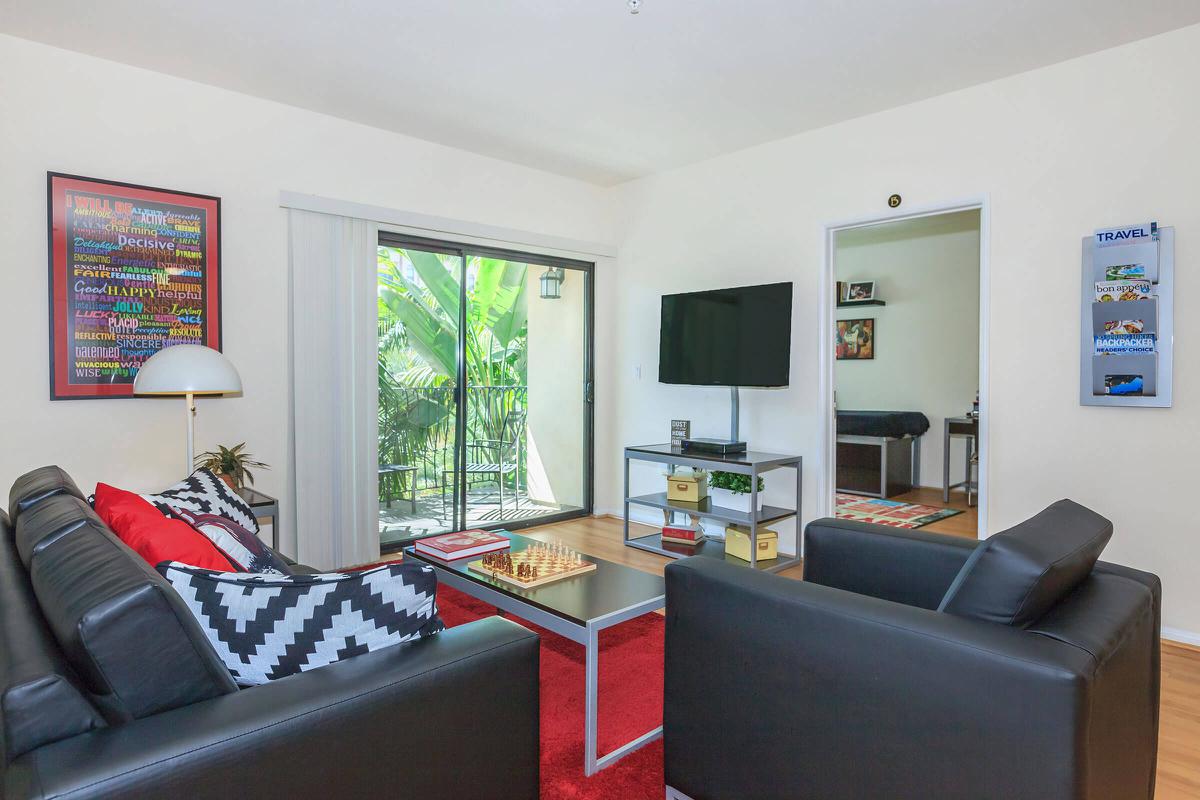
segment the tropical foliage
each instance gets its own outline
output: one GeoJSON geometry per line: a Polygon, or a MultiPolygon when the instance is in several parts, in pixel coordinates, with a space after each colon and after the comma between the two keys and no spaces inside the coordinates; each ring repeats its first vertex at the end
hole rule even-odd
{"type": "Polygon", "coordinates": [[[453,435],[458,331],[464,320],[468,441],[510,438],[510,421],[523,407],[527,368],[527,329],[526,264],[490,258],[469,257],[466,266],[466,307],[461,305],[459,256],[380,246],[378,253],[380,459],[421,466],[419,476],[426,485],[440,481],[453,435]]]}

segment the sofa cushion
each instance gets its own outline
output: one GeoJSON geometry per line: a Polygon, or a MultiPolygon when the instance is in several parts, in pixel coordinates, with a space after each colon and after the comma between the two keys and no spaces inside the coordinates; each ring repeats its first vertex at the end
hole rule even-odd
{"type": "Polygon", "coordinates": [[[141,556],[151,567],[166,561],[176,561],[196,566],[225,571],[236,570],[234,564],[206,537],[186,522],[166,516],[139,495],[101,483],[96,486],[95,511],[118,538],[141,556]]]}
{"type": "Polygon", "coordinates": [[[59,494],[67,494],[83,499],[83,495],[69,475],[58,466],[51,465],[36,469],[18,478],[11,488],[9,498],[9,512],[12,524],[16,524],[21,512],[48,497],[59,494]]]}
{"type": "Polygon", "coordinates": [[[7,515],[0,510],[0,669],[0,764],[0,774],[4,765],[23,754],[46,744],[75,736],[105,726],[105,720],[81,690],[77,676],[64,657],[42,617],[27,574],[15,548],[7,515]]]}
{"type": "Polygon", "coordinates": [[[248,504],[222,480],[209,469],[199,469],[186,479],[156,494],[142,496],[165,514],[171,514],[174,508],[198,513],[219,515],[256,534],[260,529],[254,513],[248,504]]]}
{"type": "Polygon", "coordinates": [[[223,516],[190,512],[182,509],[172,509],[171,516],[188,524],[208,539],[240,572],[271,573],[285,575],[293,574],[287,563],[281,558],[256,535],[223,516]]]}
{"type": "Polygon", "coordinates": [[[104,525],[87,502],[72,494],[62,493],[48,495],[36,504],[27,506],[14,524],[14,538],[19,555],[25,567],[29,569],[37,553],[90,521],[104,525]]]}
{"type": "Polygon", "coordinates": [[[320,667],[346,658],[437,633],[444,628],[436,609],[436,577],[431,566],[405,561],[358,572],[287,576],[272,574],[220,573],[179,564],[162,564],[157,568],[176,589],[205,631],[217,653],[240,685],[254,685],[320,667]]]}
{"type": "Polygon", "coordinates": [[[17,542],[29,564],[29,577],[41,611],[56,641],[109,722],[139,718],[237,690],[236,686],[181,599],[145,561],[121,542],[82,500],[66,494],[49,497],[24,512],[17,524],[17,542]]]}
{"type": "Polygon", "coordinates": [[[1039,619],[1081,583],[1091,572],[1114,530],[1109,520],[1070,500],[1060,500],[1030,519],[985,540],[967,561],[942,600],[939,610],[959,616],[1025,628],[1039,619]]]}

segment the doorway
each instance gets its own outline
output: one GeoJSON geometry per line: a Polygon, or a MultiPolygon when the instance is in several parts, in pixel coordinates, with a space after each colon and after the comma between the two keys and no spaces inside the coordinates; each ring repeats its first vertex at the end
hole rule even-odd
{"type": "Polygon", "coordinates": [[[420,537],[470,528],[518,528],[592,513],[593,347],[593,264],[559,258],[381,233],[378,250],[379,492],[381,547],[393,551],[420,537]]]}
{"type": "Polygon", "coordinates": [[[827,230],[828,339],[828,384],[827,467],[822,494],[830,516],[971,537],[982,537],[986,528],[986,220],[982,202],[828,226],[827,230]]]}

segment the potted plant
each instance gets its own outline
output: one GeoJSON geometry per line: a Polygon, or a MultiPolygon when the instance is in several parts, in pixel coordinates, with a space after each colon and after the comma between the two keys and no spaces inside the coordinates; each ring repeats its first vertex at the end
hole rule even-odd
{"type": "Polygon", "coordinates": [[[230,448],[220,445],[216,451],[207,451],[196,457],[195,466],[199,468],[207,468],[222,479],[234,490],[243,488],[247,482],[253,484],[254,478],[250,468],[271,468],[266,464],[257,460],[250,454],[244,452],[245,442],[230,448]]]}
{"type": "MultiPolygon", "coordinates": [[[[749,475],[719,471],[712,471],[709,478],[709,495],[711,505],[751,513],[751,479],[749,475]]],[[[762,494],[765,485],[762,477],[758,477],[757,481],[758,497],[758,509],[762,508],[762,494]]]]}

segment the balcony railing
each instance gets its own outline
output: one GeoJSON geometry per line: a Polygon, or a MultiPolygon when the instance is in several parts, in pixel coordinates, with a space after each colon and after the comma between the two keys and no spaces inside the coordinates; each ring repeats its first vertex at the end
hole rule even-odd
{"type": "MultiPolygon", "coordinates": [[[[408,488],[420,492],[441,489],[453,479],[455,423],[455,390],[451,386],[421,387],[400,385],[389,375],[381,375],[379,398],[379,464],[407,465],[416,469],[406,477],[408,488]]],[[[517,487],[525,484],[524,466],[525,456],[524,414],[527,400],[527,387],[523,385],[508,386],[471,386],[466,389],[466,437],[468,445],[478,442],[496,442],[514,450],[505,458],[514,458],[522,467],[515,477],[517,487]]],[[[509,475],[508,482],[514,482],[514,475],[509,475]]]]}

